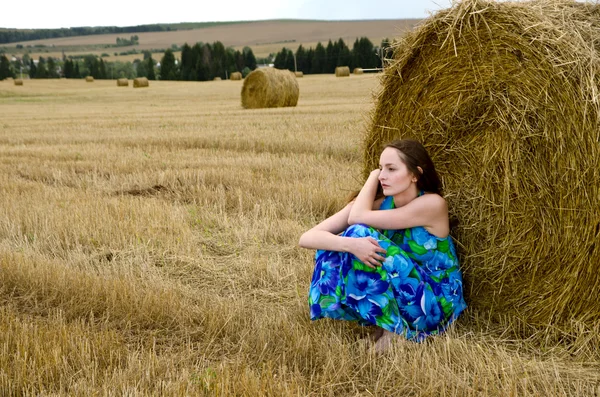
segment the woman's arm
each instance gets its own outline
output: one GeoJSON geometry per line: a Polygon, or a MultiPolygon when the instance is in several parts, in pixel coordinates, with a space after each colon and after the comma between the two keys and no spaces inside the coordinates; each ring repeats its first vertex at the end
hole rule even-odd
{"type": "Polygon", "coordinates": [[[323,221],[306,232],[300,237],[299,244],[301,248],[331,250],[329,251],[349,252],[348,239],[337,235],[349,226],[348,221],[348,216],[353,203],[350,203],[341,210],[323,221]]]}
{"type": "MultiPolygon", "coordinates": [[[[339,236],[338,234],[348,227],[348,217],[354,202],[350,203],[340,211],[320,223],[306,232],[300,237],[299,244],[301,248],[318,249],[342,252],[348,252],[353,254],[362,262],[372,268],[377,266],[381,266],[381,261],[386,259],[380,254],[385,254],[386,250],[380,247],[376,239],[371,237],[357,238],[339,236]]],[[[380,200],[370,205],[374,206],[380,204],[380,200]]]]}

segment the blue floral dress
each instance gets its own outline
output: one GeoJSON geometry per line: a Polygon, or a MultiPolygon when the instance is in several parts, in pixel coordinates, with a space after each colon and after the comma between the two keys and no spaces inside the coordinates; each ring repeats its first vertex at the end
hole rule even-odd
{"type": "MultiPolygon", "coordinates": [[[[347,228],[341,236],[357,238],[371,236],[387,251],[384,264],[376,269],[369,268],[350,253],[320,250],[316,251],[316,262],[309,292],[310,315],[312,320],[328,318],[356,321],[363,325],[376,325],[386,330],[400,334],[413,341],[422,341],[429,335],[443,332],[448,326],[467,307],[463,297],[462,278],[454,246],[451,237],[440,238],[430,233],[422,226],[401,230],[379,230],[357,223],[347,228]]],[[[387,196],[379,208],[385,210],[394,208],[393,196],[387,196]]]]}

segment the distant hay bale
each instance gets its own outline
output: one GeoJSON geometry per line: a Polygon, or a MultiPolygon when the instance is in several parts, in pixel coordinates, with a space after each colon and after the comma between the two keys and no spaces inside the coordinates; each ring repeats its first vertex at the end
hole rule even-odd
{"type": "Polygon", "coordinates": [[[361,68],[354,68],[353,70],[353,74],[358,75],[362,75],[364,72],[365,71],[361,68]]]}
{"type": "Polygon", "coordinates": [[[14,85],[19,86],[23,86],[23,80],[21,79],[14,79],[14,85]]]}
{"type": "Polygon", "coordinates": [[[350,70],[348,66],[340,66],[335,68],[335,76],[338,77],[346,77],[350,76],[350,70]]]}
{"type": "Polygon", "coordinates": [[[222,80],[220,76],[219,78],[218,76],[214,78],[213,81],[221,81],[222,80]]]}
{"type": "Polygon", "coordinates": [[[295,73],[295,77],[300,78],[304,77],[303,76],[303,72],[301,71],[296,71],[295,73]]]}
{"type": "Polygon", "coordinates": [[[124,78],[121,78],[117,80],[117,86],[121,87],[125,87],[129,85],[128,79],[124,78]]]}
{"type": "Polygon", "coordinates": [[[423,142],[428,149],[443,181],[445,195],[453,218],[459,221],[452,233],[456,239],[465,279],[465,296],[470,307],[494,318],[513,319],[515,324],[527,324],[523,329],[551,331],[549,325],[569,332],[575,324],[600,325],[600,311],[597,298],[600,285],[600,103],[597,96],[600,77],[600,58],[594,45],[600,37],[600,5],[566,1],[498,2],[480,0],[465,0],[424,20],[419,28],[394,45],[394,60],[385,70],[370,128],[364,139],[364,175],[377,166],[381,145],[393,139],[412,138],[423,142]]]}
{"type": "Polygon", "coordinates": [[[86,76],[85,80],[87,81],[85,82],[94,82],[94,80],[93,76],[86,76]]]}
{"type": "Polygon", "coordinates": [[[230,80],[242,80],[242,73],[238,72],[232,72],[230,76],[230,80]]]}
{"type": "Polygon", "coordinates": [[[149,87],[149,82],[147,78],[145,77],[138,77],[133,80],[133,86],[134,88],[138,88],[149,87]]]}
{"type": "Polygon", "coordinates": [[[298,83],[293,72],[286,70],[281,70],[268,67],[255,69],[245,78],[241,93],[242,105],[246,109],[296,106],[299,98],[299,88],[298,83]]]}

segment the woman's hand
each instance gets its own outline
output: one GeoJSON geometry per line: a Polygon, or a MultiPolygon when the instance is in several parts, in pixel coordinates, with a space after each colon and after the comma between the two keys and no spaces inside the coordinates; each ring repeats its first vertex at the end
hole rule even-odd
{"type": "Polygon", "coordinates": [[[385,257],[379,254],[386,255],[386,250],[379,246],[379,244],[375,238],[368,236],[370,237],[366,237],[353,239],[351,253],[364,264],[371,268],[381,267],[385,257]]]}
{"type": "Polygon", "coordinates": [[[380,168],[373,170],[370,174],[369,179],[372,178],[376,178],[377,180],[380,174],[381,170],[382,169],[378,169],[380,168]]]}

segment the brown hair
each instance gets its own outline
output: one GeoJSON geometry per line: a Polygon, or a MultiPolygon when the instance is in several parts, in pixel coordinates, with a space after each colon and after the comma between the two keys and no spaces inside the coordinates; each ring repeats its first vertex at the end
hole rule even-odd
{"type": "Polygon", "coordinates": [[[417,189],[432,193],[436,193],[442,196],[442,186],[441,181],[435,169],[433,162],[424,146],[418,141],[407,139],[393,141],[385,145],[384,149],[390,147],[398,150],[400,158],[407,167],[409,171],[415,175],[417,179],[417,189]],[[418,169],[421,168],[422,172],[418,169]]]}

